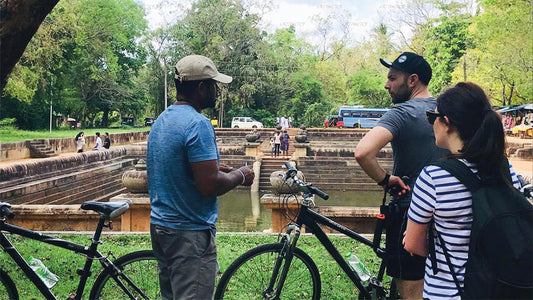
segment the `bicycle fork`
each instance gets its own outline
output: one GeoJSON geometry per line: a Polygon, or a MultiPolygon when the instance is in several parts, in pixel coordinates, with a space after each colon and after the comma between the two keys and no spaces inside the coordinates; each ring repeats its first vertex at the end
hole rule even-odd
{"type": "Polygon", "coordinates": [[[283,235],[281,242],[284,245],[280,251],[275,263],[271,279],[267,288],[262,292],[264,299],[279,299],[284,284],[293,258],[294,249],[299,238],[301,232],[300,227],[294,224],[290,224],[288,227],[287,233],[283,235]],[[291,242],[291,232],[294,231],[294,235],[291,242]],[[281,268],[281,275],[279,273],[281,268]],[[275,286],[277,282],[277,286],[275,286]]]}

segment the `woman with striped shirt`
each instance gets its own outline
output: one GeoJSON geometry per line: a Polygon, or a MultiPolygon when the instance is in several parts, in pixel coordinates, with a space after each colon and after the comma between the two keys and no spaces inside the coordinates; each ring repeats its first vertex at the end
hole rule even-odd
{"type": "MultiPolygon", "coordinates": [[[[428,120],[433,126],[437,146],[450,150],[450,156],[457,158],[464,163],[476,174],[495,176],[503,181],[508,181],[501,167],[506,162],[504,150],[505,141],[503,128],[499,114],[493,111],[487,97],[481,88],[475,84],[462,82],[449,89],[437,98],[437,110],[427,112],[428,120]]],[[[472,194],[462,183],[448,172],[437,166],[429,165],[423,169],[416,181],[408,214],[408,222],[404,240],[404,249],[413,255],[428,256],[427,236],[431,221],[434,221],[436,230],[443,239],[459,282],[463,287],[464,283],[465,266],[468,256],[470,234],[472,219],[472,194]]],[[[423,297],[429,299],[461,299],[447,263],[439,240],[435,239],[436,260],[439,272],[434,276],[430,258],[426,260],[423,297]]],[[[519,188],[519,183],[513,168],[509,166],[514,187],[519,188]]]]}

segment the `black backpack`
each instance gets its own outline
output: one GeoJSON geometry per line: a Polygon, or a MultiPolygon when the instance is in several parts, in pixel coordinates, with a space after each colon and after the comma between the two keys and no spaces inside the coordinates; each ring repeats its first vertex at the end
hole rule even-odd
{"type": "MultiPolygon", "coordinates": [[[[442,168],[458,179],[462,183],[472,192],[472,200],[473,220],[470,239],[468,257],[465,268],[464,289],[460,286],[453,268],[443,239],[434,229],[429,231],[429,248],[434,275],[438,272],[435,254],[433,233],[437,235],[442,246],[446,260],[462,299],[533,299],[533,206],[522,193],[502,182],[496,182],[486,178],[479,178],[463,163],[455,158],[432,164],[442,168]]],[[[506,159],[506,173],[510,176],[508,164],[506,159]]]]}

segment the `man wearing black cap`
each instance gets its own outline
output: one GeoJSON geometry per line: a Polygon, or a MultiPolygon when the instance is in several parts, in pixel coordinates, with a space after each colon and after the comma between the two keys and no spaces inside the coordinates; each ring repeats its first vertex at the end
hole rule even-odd
{"type": "Polygon", "coordinates": [[[410,201],[410,192],[415,180],[423,167],[437,160],[447,152],[436,146],[433,129],[426,120],[426,111],[436,109],[436,99],[430,95],[427,87],[432,77],[431,67],[423,57],[411,52],[404,52],[392,62],[380,59],[381,64],[389,69],[386,87],[395,106],[382,117],[376,127],[369,131],[359,143],[355,152],[356,159],[365,172],[381,186],[385,189],[394,185],[399,185],[403,190],[390,201],[386,224],[386,246],[389,259],[387,274],[395,279],[402,299],[422,299],[425,258],[417,256],[412,256],[403,249],[402,239],[406,224],[406,214],[410,201]],[[390,141],[392,147],[394,164],[392,174],[388,174],[379,163],[376,156],[390,141]],[[405,176],[410,177],[409,181],[404,183],[401,178],[405,176]]]}
{"type": "Polygon", "coordinates": [[[211,299],[214,290],[215,278],[218,268],[215,239],[218,204],[217,196],[225,193],[239,185],[250,186],[254,178],[254,172],[247,166],[235,169],[221,163],[215,137],[215,132],[210,120],[200,113],[203,109],[214,107],[219,90],[218,83],[231,83],[232,78],[218,72],[211,59],[198,55],[190,55],[181,59],[175,66],[175,79],[177,95],[177,101],[160,115],[152,126],[148,139],[147,156],[148,184],[151,208],[150,227],[153,250],[159,264],[159,276],[162,299],[211,299]]]}

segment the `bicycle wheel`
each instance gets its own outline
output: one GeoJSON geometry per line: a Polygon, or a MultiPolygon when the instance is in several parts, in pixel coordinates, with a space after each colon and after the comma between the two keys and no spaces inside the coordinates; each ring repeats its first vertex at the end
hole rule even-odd
{"type": "Polygon", "coordinates": [[[18,292],[14,283],[7,273],[0,269],[0,299],[18,300],[19,299],[18,292]]]}
{"type": "MultiPolygon", "coordinates": [[[[126,286],[129,292],[133,295],[132,299],[161,299],[158,272],[158,264],[152,250],[145,250],[131,253],[117,259],[114,263],[121,271],[117,278],[122,283],[126,286]]],[[[119,286],[111,273],[107,271],[103,271],[96,280],[90,292],[90,299],[128,299],[127,293],[119,286]]]]}
{"type": "MultiPolygon", "coordinates": [[[[263,245],[250,250],[242,255],[230,265],[221,278],[218,284],[215,295],[215,299],[255,299],[268,298],[264,294],[272,278],[275,282],[273,289],[275,290],[279,282],[279,274],[282,268],[277,274],[277,278],[273,278],[273,270],[283,245],[279,243],[263,245]]],[[[293,258],[279,298],[290,299],[320,299],[321,287],[320,275],[315,263],[308,255],[299,248],[295,248],[293,258]]]]}

